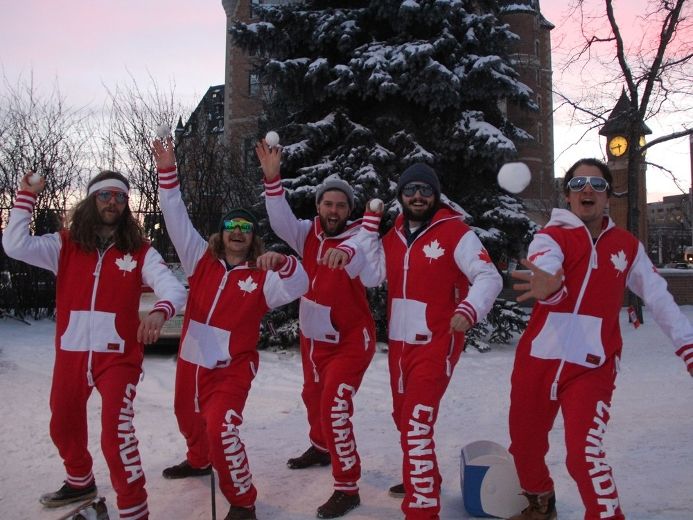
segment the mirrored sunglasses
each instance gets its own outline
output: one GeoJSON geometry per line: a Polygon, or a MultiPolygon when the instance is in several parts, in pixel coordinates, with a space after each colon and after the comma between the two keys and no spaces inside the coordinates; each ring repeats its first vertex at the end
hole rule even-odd
{"type": "Polygon", "coordinates": [[[96,193],[96,197],[102,202],[109,202],[113,197],[115,200],[118,204],[123,204],[127,202],[128,198],[127,194],[121,191],[104,190],[100,190],[96,193]]]}
{"type": "Polygon", "coordinates": [[[403,188],[401,193],[405,196],[410,197],[414,196],[417,191],[424,197],[429,197],[434,195],[434,191],[433,187],[427,184],[421,183],[407,183],[403,188]]]}
{"type": "Polygon", "coordinates": [[[239,219],[234,219],[230,220],[224,220],[224,230],[231,232],[237,229],[241,231],[242,233],[247,234],[251,233],[253,230],[253,224],[245,220],[239,219]]]}
{"type": "Polygon", "coordinates": [[[590,177],[582,176],[578,176],[570,179],[567,185],[570,191],[577,192],[583,191],[585,187],[588,183],[595,192],[603,192],[607,190],[609,186],[608,182],[603,177],[589,176],[590,177]]]}

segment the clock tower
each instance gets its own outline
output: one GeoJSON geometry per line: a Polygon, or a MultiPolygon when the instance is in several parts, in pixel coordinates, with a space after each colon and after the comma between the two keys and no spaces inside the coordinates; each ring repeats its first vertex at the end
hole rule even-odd
{"type": "MultiPolygon", "coordinates": [[[[638,133],[640,137],[638,143],[629,142],[630,129],[627,115],[631,109],[630,101],[624,89],[619,99],[604,125],[600,130],[599,134],[606,137],[606,149],[607,163],[613,176],[612,196],[609,201],[609,214],[617,226],[627,230],[628,212],[628,167],[629,163],[628,154],[631,147],[645,144],[645,135],[653,133],[644,123],[638,133]]],[[[638,199],[639,217],[638,221],[639,239],[647,245],[647,217],[646,208],[647,201],[645,175],[646,166],[643,161],[638,176],[638,199]]]]}

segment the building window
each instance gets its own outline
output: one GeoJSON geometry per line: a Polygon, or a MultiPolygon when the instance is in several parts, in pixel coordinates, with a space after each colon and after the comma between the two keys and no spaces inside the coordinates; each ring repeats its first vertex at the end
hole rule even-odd
{"type": "Polygon", "coordinates": [[[539,110],[541,111],[543,107],[542,106],[542,97],[541,95],[537,95],[536,98],[536,102],[539,110]]]}
{"type": "Polygon", "coordinates": [[[249,83],[248,92],[251,97],[258,97],[260,90],[260,79],[258,73],[249,73],[249,83]]]}
{"type": "Polygon", "coordinates": [[[543,144],[543,126],[541,123],[537,123],[536,132],[536,139],[538,144],[543,144]]]}
{"type": "Polygon", "coordinates": [[[540,44],[539,40],[535,40],[535,56],[537,56],[537,58],[540,54],[540,44]]]}
{"type": "Polygon", "coordinates": [[[251,168],[255,165],[255,149],[253,139],[249,137],[245,137],[243,141],[243,155],[244,173],[249,176],[251,168]]]}

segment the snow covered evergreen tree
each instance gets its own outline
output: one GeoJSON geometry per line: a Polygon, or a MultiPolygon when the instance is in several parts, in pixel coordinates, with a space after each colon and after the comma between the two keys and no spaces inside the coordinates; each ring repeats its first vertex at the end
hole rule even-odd
{"type": "Polygon", "coordinates": [[[361,214],[368,199],[376,196],[387,202],[388,214],[383,227],[389,226],[399,209],[393,193],[398,175],[411,163],[423,161],[437,169],[446,196],[463,207],[471,216],[470,221],[496,261],[505,253],[522,250],[534,228],[516,199],[500,191],[495,182],[498,166],[515,155],[514,141],[532,138],[506,118],[500,107],[509,102],[533,111],[530,89],[520,81],[507,56],[508,46],[517,36],[497,20],[498,6],[496,0],[309,0],[288,5],[258,6],[258,21],[252,24],[236,23],[230,30],[236,44],[255,57],[260,80],[272,93],[264,114],[262,127],[278,130],[283,144],[282,176],[295,212],[305,219],[314,216],[314,188],[330,175],[337,175],[352,185],[357,199],[355,214],[361,214]]]}

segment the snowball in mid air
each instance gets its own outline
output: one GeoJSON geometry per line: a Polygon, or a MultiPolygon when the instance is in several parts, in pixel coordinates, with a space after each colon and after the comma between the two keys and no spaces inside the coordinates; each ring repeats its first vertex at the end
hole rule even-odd
{"type": "Polygon", "coordinates": [[[499,186],[510,193],[520,193],[529,185],[531,178],[531,174],[527,164],[520,162],[510,162],[504,164],[499,170],[497,178],[499,186]]]}
{"type": "Polygon", "coordinates": [[[269,147],[273,147],[278,145],[279,143],[279,135],[274,131],[268,131],[265,137],[265,141],[269,147]]]}
{"type": "Polygon", "coordinates": [[[38,173],[33,173],[29,176],[28,181],[30,185],[34,185],[38,183],[40,181],[41,177],[38,173]]]}
{"type": "Polygon", "coordinates": [[[165,124],[161,124],[157,126],[156,130],[156,134],[158,138],[162,140],[167,138],[171,134],[171,130],[169,126],[165,124]]]}

